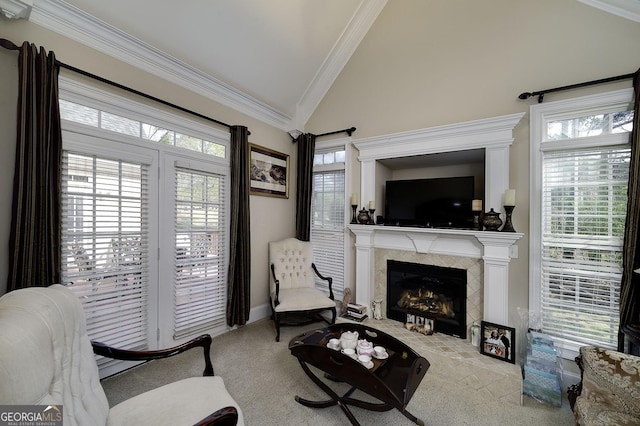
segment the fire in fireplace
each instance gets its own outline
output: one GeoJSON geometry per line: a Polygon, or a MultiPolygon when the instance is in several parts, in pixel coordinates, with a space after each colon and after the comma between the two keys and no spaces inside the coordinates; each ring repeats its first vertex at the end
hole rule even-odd
{"type": "Polygon", "coordinates": [[[467,288],[466,270],[462,269],[412,263],[393,260],[387,260],[387,317],[398,321],[405,322],[407,313],[434,320],[434,331],[466,339],[466,310],[467,288]]]}

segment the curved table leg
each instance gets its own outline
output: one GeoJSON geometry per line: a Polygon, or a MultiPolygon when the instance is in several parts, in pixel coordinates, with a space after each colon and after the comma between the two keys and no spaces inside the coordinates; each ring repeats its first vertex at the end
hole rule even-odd
{"type": "MultiPolygon", "coordinates": [[[[360,426],[359,422],[351,412],[341,397],[339,396],[329,387],[313,373],[303,361],[298,360],[303,370],[312,380],[317,385],[333,399],[325,401],[310,401],[296,396],[295,399],[300,404],[314,408],[324,408],[336,405],[339,406],[348,418],[353,426],[360,426]]],[[[356,388],[352,388],[344,395],[346,396],[351,394],[356,388]]]]}
{"type": "MultiPolygon", "coordinates": [[[[341,397],[337,394],[313,373],[303,361],[298,360],[303,370],[312,380],[317,385],[332,398],[330,400],[320,401],[313,401],[302,398],[296,395],[295,398],[296,402],[312,408],[325,408],[338,405],[349,419],[352,425],[359,426],[360,424],[349,409],[347,405],[351,405],[373,411],[381,412],[392,410],[395,406],[385,403],[373,403],[351,398],[349,397],[357,388],[352,387],[341,397]]],[[[404,416],[420,426],[424,426],[424,422],[404,409],[400,410],[404,416]]]]}

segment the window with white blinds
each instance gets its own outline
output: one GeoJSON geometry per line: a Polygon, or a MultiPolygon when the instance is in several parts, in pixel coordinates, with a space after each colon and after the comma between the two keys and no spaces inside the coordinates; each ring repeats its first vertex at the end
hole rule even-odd
{"type": "Polygon", "coordinates": [[[223,324],[225,320],[226,302],[225,235],[225,176],[176,167],[175,178],[175,253],[174,320],[174,339],[223,324]]]}
{"type": "MultiPolygon", "coordinates": [[[[83,303],[88,321],[90,338],[124,349],[164,348],[180,344],[203,332],[214,334],[227,330],[225,322],[228,224],[226,219],[229,133],[115,94],[98,87],[60,76],[64,161],[63,172],[63,283],[75,291],[83,303]]],[[[101,364],[99,373],[104,377],[130,366],[119,363],[101,364]]]]}
{"type": "MultiPolygon", "coordinates": [[[[314,159],[312,209],[311,232],[311,239],[314,251],[314,261],[321,274],[333,277],[332,287],[335,294],[341,295],[343,293],[345,277],[345,155],[344,145],[340,147],[316,151],[314,159]]],[[[318,288],[328,288],[326,282],[316,279],[318,288]]]]}
{"type": "Polygon", "coordinates": [[[542,258],[542,280],[541,299],[543,313],[542,322],[545,332],[561,338],[582,343],[613,347],[617,345],[617,335],[619,316],[619,299],[622,268],[622,249],[625,221],[630,151],[628,146],[551,152],[543,153],[542,258]]]}
{"type": "MultiPolygon", "coordinates": [[[[88,332],[92,339],[105,342],[116,347],[138,349],[147,349],[148,318],[147,313],[149,273],[148,216],[148,166],[144,164],[64,151],[62,170],[62,206],[63,228],[62,238],[63,280],[81,298],[86,314],[88,332]]],[[[113,361],[103,358],[98,361],[101,367],[113,361]]]]}
{"type": "Polygon", "coordinates": [[[630,154],[629,139],[633,118],[631,89],[531,106],[531,191],[530,312],[530,325],[552,336],[563,357],[573,360],[580,346],[593,345],[613,348],[617,346],[620,286],[622,271],[622,251],[626,212],[630,154]]]}

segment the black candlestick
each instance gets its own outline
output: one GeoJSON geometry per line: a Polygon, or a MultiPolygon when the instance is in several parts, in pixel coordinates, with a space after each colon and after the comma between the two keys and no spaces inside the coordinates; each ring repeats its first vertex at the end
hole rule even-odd
{"type": "Polygon", "coordinates": [[[358,224],[356,214],[357,204],[355,205],[351,205],[353,213],[351,222],[349,223],[353,224],[358,224]]]}
{"type": "Polygon", "coordinates": [[[501,231],[502,232],[516,232],[512,224],[512,213],[515,207],[516,206],[504,206],[504,207],[506,214],[506,219],[505,224],[501,231]]]}
{"type": "Polygon", "coordinates": [[[473,229],[477,230],[481,230],[480,219],[480,212],[476,211],[473,211],[473,229]]]}

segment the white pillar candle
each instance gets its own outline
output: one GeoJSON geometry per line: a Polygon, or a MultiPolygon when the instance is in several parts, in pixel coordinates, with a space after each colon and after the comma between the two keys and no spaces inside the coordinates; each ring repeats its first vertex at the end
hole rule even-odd
{"type": "Polygon", "coordinates": [[[355,194],[355,193],[351,195],[351,205],[358,205],[359,203],[359,198],[358,194],[355,194]]]}
{"type": "Polygon", "coordinates": [[[369,210],[375,210],[375,202],[373,201],[369,201],[368,207],[369,205],[369,210]]]}
{"type": "Polygon", "coordinates": [[[504,201],[504,205],[509,206],[515,206],[515,189],[507,189],[505,193],[504,201]]]}
{"type": "Polygon", "coordinates": [[[482,200],[476,199],[477,200],[472,200],[472,211],[482,211],[482,200]]]}

